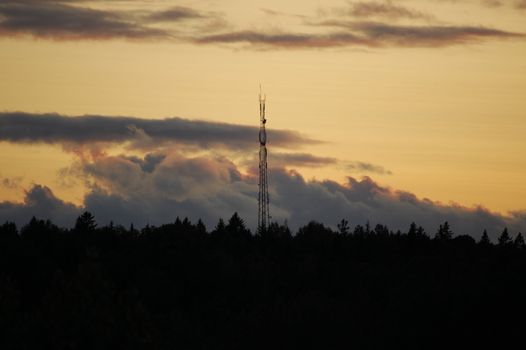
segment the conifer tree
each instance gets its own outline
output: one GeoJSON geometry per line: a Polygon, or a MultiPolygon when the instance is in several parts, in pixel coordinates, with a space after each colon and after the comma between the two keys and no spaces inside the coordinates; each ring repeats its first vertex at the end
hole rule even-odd
{"type": "Polygon", "coordinates": [[[435,239],[442,240],[450,240],[453,236],[454,233],[451,230],[449,226],[449,223],[446,221],[444,224],[439,226],[439,229],[436,234],[435,239]]]}
{"type": "Polygon", "coordinates": [[[511,238],[508,232],[508,230],[506,226],[498,239],[498,242],[499,246],[505,246],[511,243],[511,238]]]}
{"type": "Polygon", "coordinates": [[[417,234],[417,227],[414,221],[410,225],[409,231],[408,232],[408,236],[412,238],[416,236],[417,234]]]}
{"type": "Polygon", "coordinates": [[[340,234],[345,236],[346,235],[349,233],[349,228],[348,221],[344,219],[343,219],[338,223],[337,227],[340,234]]]}
{"type": "Polygon", "coordinates": [[[483,233],[479,242],[479,243],[483,245],[487,245],[491,244],[489,238],[488,234],[486,229],[484,229],[483,233]]]}
{"type": "Polygon", "coordinates": [[[520,249],[523,249],[525,246],[525,242],[523,237],[521,233],[519,232],[514,241],[514,246],[520,249]]]}
{"type": "Polygon", "coordinates": [[[76,219],[75,228],[76,231],[85,232],[90,232],[95,230],[97,226],[94,216],[90,213],[90,212],[86,211],[83,213],[76,219]]]}

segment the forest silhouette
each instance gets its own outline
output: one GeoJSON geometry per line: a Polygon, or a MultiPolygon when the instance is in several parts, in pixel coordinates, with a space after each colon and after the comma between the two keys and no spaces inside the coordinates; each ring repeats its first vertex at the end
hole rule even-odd
{"type": "Polygon", "coordinates": [[[72,229],[60,228],[48,220],[33,219],[19,230],[13,222],[0,225],[0,349],[293,349],[300,348],[337,349],[432,348],[442,343],[454,349],[461,344],[503,345],[503,341],[522,338],[526,305],[526,246],[521,233],[512,237],[506,228],[493,244],[485,231],[478,243],[470,236],[455,234],[447,221],[431,234],[413,222],[406,232],[394,232],[384,225],[358,225],[353,228],[343,219],[334,231],[320,222],[311,221],[294,233],[285,225],[272,223],[267,229],[252,233],[236,212],[227,222],[220,220],[214,229],[208,231],[203,223],[177,218],[173,223],[139,229],[111,224],[99,228],[92,214],[86,212],[78,217],[72,229]]]}

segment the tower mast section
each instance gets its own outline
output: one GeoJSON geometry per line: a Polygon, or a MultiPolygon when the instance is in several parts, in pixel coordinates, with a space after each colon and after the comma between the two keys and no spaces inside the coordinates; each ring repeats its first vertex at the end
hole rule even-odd
{"type": "Polygon", "coordinates": [[[268,184],[267,157],[266,141],[267,141],[265,125],[266,125],[266,115],[265,110],[266,96],[262,96],[261,87],[260,88],[259,100],[260,114],[260,120],[259,141],[260,145],[259,154],[259,178],[258,209],[258,230],[266,230],[270,220],[269,207],[268,184]]]}

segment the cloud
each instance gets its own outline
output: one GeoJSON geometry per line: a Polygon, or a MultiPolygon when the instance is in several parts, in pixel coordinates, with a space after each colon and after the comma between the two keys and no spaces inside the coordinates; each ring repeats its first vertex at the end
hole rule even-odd
{"type": "MultiPolygon", "coordinates": [[[[185,157],[174,151],[162,157],[151,154],[142,158],[133,159],[126,155],[112,156],[103,156],[90,160],[80,160],[80,168],[83,176],[90,179],[90,186],[82,208],[64,202],[54,196],[48,188],[37,185],[27,192],[23,203],[0,203],[0,221],[13,220],[20,224],[27,222],[32,215],[44,218],[48,217],[60,224],[71,226],[76,216],[84,209],[91,211],[102,225],[112,221],[126,225],[132,222],[138,226],[171,222],[178,216],[196,220],[201,217],[209,227],[214,227],[219,217],[227,218],[236,210],[253,229],[257,221],[257,174],[243,174],[233,162],[224,157],[214,156],[185,157]],[[154,158],[154,166],[145,168],[144,164],[150,164],[154,158]]],[[[328,180],[305,180],[296,170],[272,169],[269,176],[270,212],[273,220],[286,220],[294,230],[311,220],[318,220],[333,226],[344,217],[353,225],[364,224],[369,221],[373,227],[377,223],[387,224],[392,230],[407,230],[412,220],[424,227],[432,236],[441,223],[448,220],[456,234],[469,234],[478,239],[485,228],[495,239],[506,225],[511,232],[526,231],[526,212],[515,212],[505,216],[480,207],[469,208],[456,204],[444,204],[425,199],[420,199],[411,193],[392,189],[379,184],[369,177],[358,179],[350,176],[344,184],[328,180]]]]}
{"type": "Polygon", "coordinates": [[[186,20],[206,18],[209,17],[194,9],[187,7],[180,6],[176,6],[168,9],[155,12],[152,13],[147,16],[146,19],[157,22],[176,22],[186,20]]]}
{"type": "Polygon", "coordinates": [[[127,159],[136,164],[138,164],[143,171],[149,173],[153,172],[153,171],[157,165],[161,163],[166,157],[166,155],[162,154],[148,154],[143,158],[145,159],[142,159],[136,156],[131,156],[127,157],[127,159]]]}
{"type": "MultiPolygon", "coordinates": [[[[268,155],[268,163],[274,168],[306,167],[314,168],[335,165],[339,163],[338,159],[331,157],[325,157],[317,156],[307,153],[293,153],[271,152],[268,155]]],[[[243,165],[249,166],[252,165],[257,164],[259,158],[257,154],[243,162],[243,165]]]]}
{"type": "Polygon", "coordinates": [[[20,186],[22,181],[22,177],[18,177],[4,178],[0,177],[0,186],[1,186],[8,189],[18,189],[20,186]]]}
{"type": "Polygon", "coordinates": [[[50,219],[55,223],[64,226],[70,227],[74,224],[74,220],[79,213],[81,209],[72,204],[63,201],[57,198],[48,187],[39,185],[34,185],[30,190],[25,193],[25,197],[23,203],[4,202],[0,202],[0,222],[13,221],[20,225],[27,223],[33,215],[43,219],[50,219]]]}
{"type": "Polygon", "coordinates": [[[307,19],[308,17],[309,16],[293,13],[291,13],[273,10],[268,8],[260,8],[260,12],[261,10],[265,15],[269,16],[278,17],[285,17],[294,18],[307,19]]]}
{"type": "Polygon", "coordinates": [[[289,215],[286,219],[293,225],[298,225],[314,219],[333,225],[342,218],[346,218],[353,224],[363,224],[368,221],[373,225],[377,223],[387,224],[391,229],[406,230],[410,222],[414,221],[426,228],[433,235],[439,224],[448,220],[457,234],[469,234],[477,238],[481,236],[482,230],[487,229],[495,238],[506,225],[515,232],[526,229],[526,220],[515,213],[508,217],[493,213],[481,207],[469,208],[454,204],[446,205],[425,199],[419,199],[413,194],[406,192],[393,190],[379,185],[370,178],[366,177],[360,180],[350,177],[347,183],[341,184],[331,181],[305,181],[301,175],[294,172],[274,172],[271,183],[275,186],[271,202],[289,215]]]}
{"type": "Polygon", "coordinates": [[[489,7],[501,7],[507,4],[517,9],[525,9],[526,7],[526,0],[481,0],[482,4],[489,7]]]}
{"type": "Polygon", "coordinates": [[[354,17],[379,17],[391,19],[398,19],[402,18],[411,19],[430,19],[431,16],[422,12],[410,9],[406,7],[394,4],[390,1],[381,2],[375,1],[370,1],[366,2],[354,2],[350,3],[350,9],[344,13],[354,17]]]}
{"type": "MultiPolygon", "coordinates": [[[[522,9],[526,8],[526,0],[481,0],[478,2],[487,7],[493,8],[497,8],[507,6],[518,9],[522,9]]],[[[469,3],[469,1],[465,0],[440,0],[444,2],[459,3],[469,3]]]]}
{"type": "Polygon", "coordinates": [[[356,36],[351,33],[311,34],[292,33],[282,32],[269,33],[254,31],[234,31],[224,33],[207,35],[195,38],[194,42],[198,44],[236,44],[243,43],[266,48],[324,48],[354,45],[368,45],[363,39],[356,36]]]}
{"type": "Polygon", "coordinates": [[[377,165],[365,162],[357,161],[353,161],[355,162],[349,162],[346,167],[350,172],[359,172],[374,173],[384,175],[392,175],[391,171],[379,165],[377,165]]]}
{"type": "MultiPolygon", "coordinates": [[[[148,119],[128,117],[90,116],[69,117],[57,114],[32,114],[13,112],[15,113],[0,113],[0,140],[15,143],[42,143],[76,145],[89,144],[93,150],[93,143],[131,143],[134,148],[158,148],[161,144],[171,143],[187,145],[204,148],[215,146],[241,150],[252,147],[257,139],[258,127],[178,118],[154,119],[148,119]]],[[[297,132],[285,130],[273,130],[270,134],[269,143],[276,147],[296,147],[319,142],[303,136],[297,132]]]]}
{"type": "Polygon", "coordinates": [[[388,46],[411,47],[439,47],[478,42],[487,39],[524,38],[524,34],[511,32],[480,26],[454,26],[446,25],[438,26],[426,25],[422,26],[412,25],[394,25],[377,22],[359,22],[330,20],[319,23],[319,25],[326,26],[344,28],[360,33],[366,40],[369,46],[388,46]]]}
{"type": "Polygon", "coordinates": [[[5,1],[0,4],[0,36],[29,36],[40,39],[73,40],[87,39],[94,40],[105,40],[117,38],[126,39],[166,39],[170,37],[169,33],[163,30],[144,26],[123,13],[114,11],[106,11],[71,5],[57,1],[5,1]]]}
{"type": "Polygon", "coordinates": [[[497,0],[482,0],[482,3],[487,6],[490,7],[499,7],[503,5],[503,3],[501,1],[497,0]]]}
{"type": "MultiPolygon", "coordinates": [[[[348,47],[441,47],[472,43],[488,40],[522,38],[523,34],[481,26],[397,26],[390,23],[341,21],[341,14],[335,18],[320,21],[316,19],[307,20],[307,16],[298,16],[310,27],[308,31],[273,30],[267,31],[239,29],[231,30],[232,25],[224,20],[223,15],[215,12],[202,11],[192,7],[176,6],[153,11],[147,8],[131,11],[99,9],[86,6],[91,2],[78,0],[62,1],[8,0],[0,3],[0,37],[27,36],[40,39],[69,40],[106,40],[115,39],[154,40],[201,45],[244,45],[248,48],[265,49],[314,49],[348,47]],[[313,26],[324,31],[311,32],[313,26]]],[[[429,15],[390,2],[363,1],[350,4],[351,7],[340,12],[347,16],[358,18],[383,18],[391,21],[402,18],[411,20],[430,19],[429,15]]],[[[269,9],[262,9],[267,15],[276,16],[285,14],[269,9]]],[[[518,1],[516,7],[524,7],[525,1],[518,1]]]]}
{"type": "Polygon", "coordinates": [[[272,153],[269,155],[269,159],[274,167],[285,167],[289,166],[310,167],[318,167],[322,166],[333,165],[338,162],[336,158],[328,157],[321,157],[306,153],[272,153]]]}
{"type": "Polygon", "coordinates": [[[490,39],[502,39],[523,38],[524,34],[511,32],[479,26],[411,26],[393,25],[376,22],[354,22],[335,20],[326,20],[315,24],[318,26],[339,28],[339,31],[318,34],[314,33],[305,34],[299,33],[277,32],[272,33],[253,31],[236,31],[202,36],[194,39],[195,43],[202,44],[248,44],[255,47],[268,48],[327,48],[353,46],[378,47],[442,47],[463,44],[474,43],[490,39]]]}

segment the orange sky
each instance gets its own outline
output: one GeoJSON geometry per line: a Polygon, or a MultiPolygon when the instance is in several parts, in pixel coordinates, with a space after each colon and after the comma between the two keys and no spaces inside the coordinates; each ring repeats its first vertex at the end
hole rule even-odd
{"type": "MultiPolygon", "coordinates": [[[[508,1],[497,7],[489,7],[478,1],[441,2],[431,1],[264,1],[242,2],[230,0],[190,2],[143,1],[107,2],[79,2],[73,5],[108,11],[164,10],[177,5],[203,12],[207,17],[203,27],[187,25],[188,20],[151,24],[156,28],[173,28],[176,38],[128,38],[113,34],[102,38],[69,37],[62,32],[43,35],[16,27],[0,28],[0,112],[55,113],[74,116],[89,114],[151,118],[179,117],[258,126],[258,86],[261,81],[267,94],[269,127],[269,152],[272,153],[272,129],[290,129],[326,143],[305,146],[300,152],[338,159],[338,163],[319,167],[298,168],[307,178],[343,180],[348,176],[369,175],[381,184],[446,203],[453,202],[467,206],[480,205],[501,213],[526,209],[526,136],[526,39],[520,35],[526,32],[526,9],[517,9],[518,2],[508,1]],[[328,33],[342,31],[319,23],[330,21],[351,21],[355,32],[367,37],[367,44],[341,43],[326,45],[328,33]],[[376,27],[369,29],[372,22],[392,25],[389,30],[411,27],[428,28],[412,36],[406,33],[394,39],[376,27]],[[302,41],[296,36],[295,41],[257,36],[252,33],[322,35],[318,41],[302,41]],[[241,32],[245,34],[242,40],[198,42],[206,36],[241,32]],[[384,168],[385,174],[349,168],[348,163],[365,162],[384,168]],[[453,27],[464,30],[457,37],[429,37],[429,32],[453,27]],[[489,28],[500,33],[473,33],[476,28],[489,28]],[[359,9],[370,9],[366,15],[359,14],[359,9]]],[[[69,186],[60,179],[60,171],[75,161],[75,155],[64,152],[60,146],[0,142],[0,178],[6,179],[0,189],[0,200],[21,201],[31,184],[46,184],[62,199],[81,205],[85,189],[81,182],[69,186]]]]}

